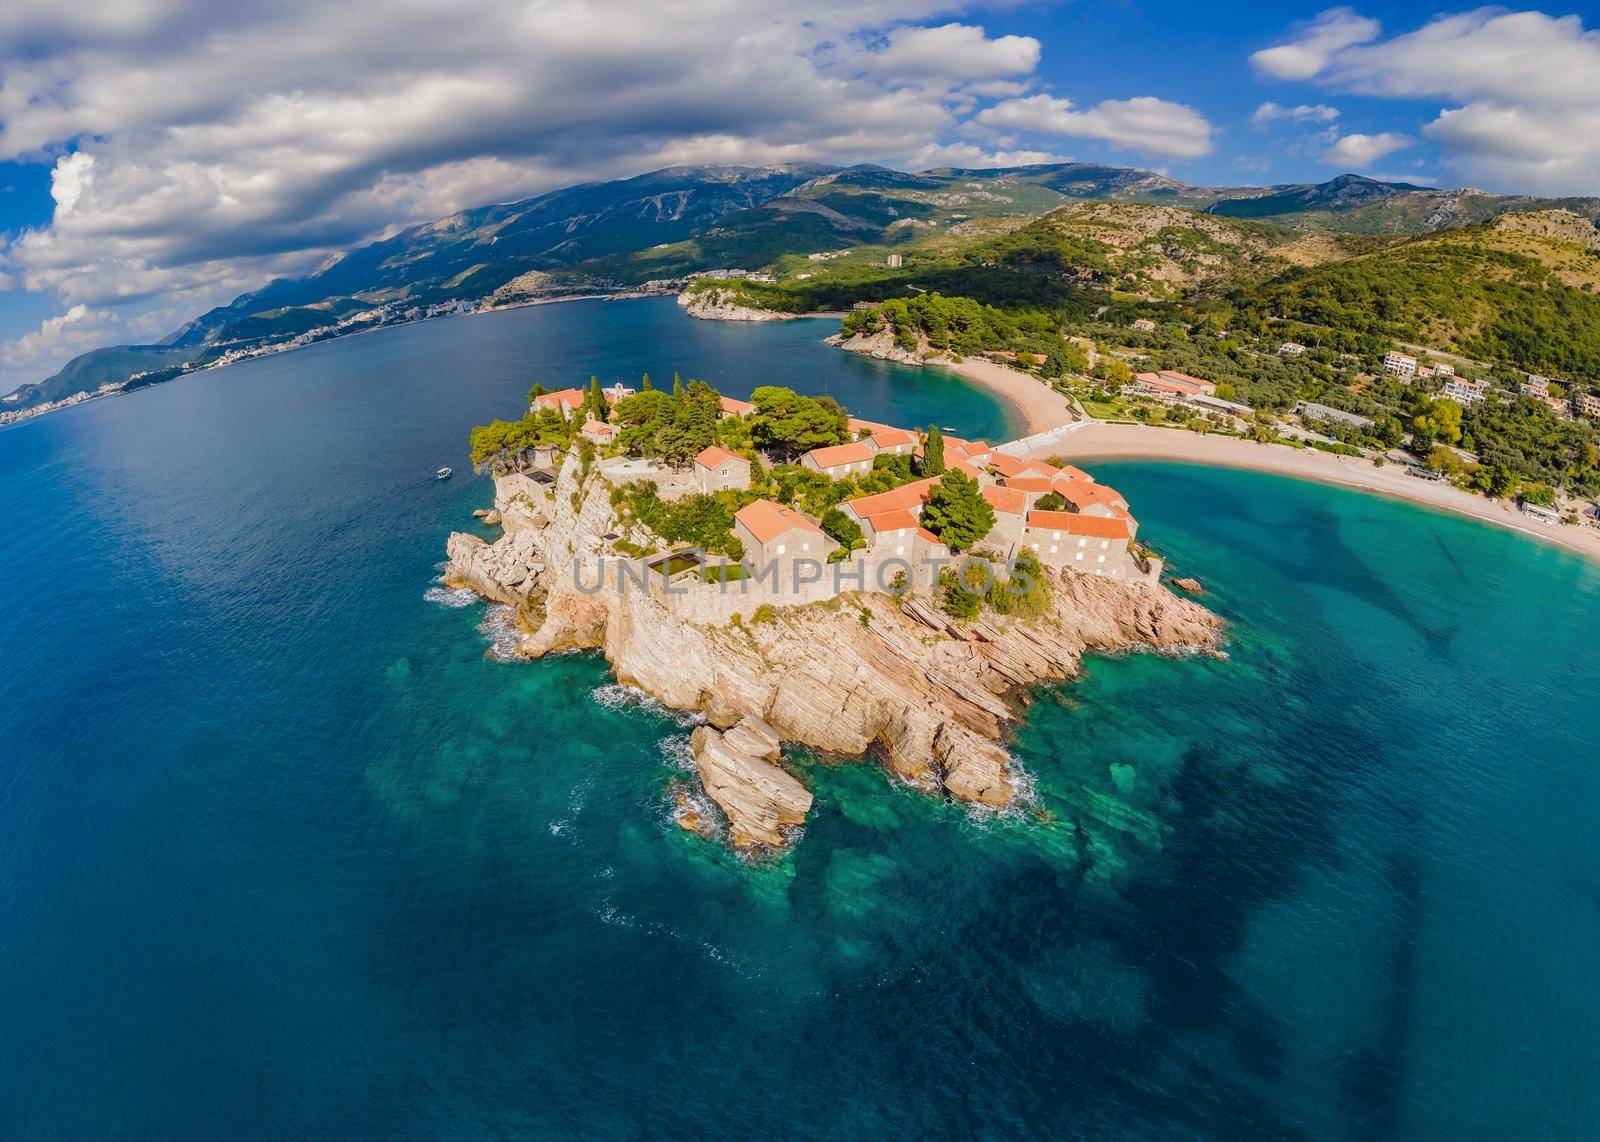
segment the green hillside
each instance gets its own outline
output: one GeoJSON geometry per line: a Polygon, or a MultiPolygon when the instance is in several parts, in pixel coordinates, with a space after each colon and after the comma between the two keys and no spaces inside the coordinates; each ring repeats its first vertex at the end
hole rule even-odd
{"type": "Polygon", "coordinates": [[[1591,223],[1572,215],[1510,216],[1492,223],[1429,235],[1354,259],[1288,271],[1255,290],[1235,290],[1230,299],[1241,313],[1302,323],[1351,335],[1371,335],[1461,352],[1471,357],[1564,376],[1600,377],[1600,235],[1591,223]]]}

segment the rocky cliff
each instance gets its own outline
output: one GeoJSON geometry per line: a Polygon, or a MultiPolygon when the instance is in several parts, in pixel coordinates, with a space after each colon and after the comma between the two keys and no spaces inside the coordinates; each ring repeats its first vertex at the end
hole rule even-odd
{"type": "Polygon", "coordinates": [[[735,291],[712,288],[687,290],[679,295],[678,302],[690,316],[703,319],[756,322],[766,322],[793,319],[796,315],[751,306],[742,303],[735,291]]]}
{"type": "MultiPolygon", "coordinates": [[[[755,608],[723,624],[690,621],[658,594],[643,590],[585,592],[576,584],[594,579],[589,566],[604,555],[602,536],[613,527],[608,485],[595,473],[583,479],[576,458],[567,459],[544,511],[503,495],[496,498],[506,532],[495,544],[461,532],[450,537],[447,581],[518,608],[525,632],[517,650],[531,659],[562,648],[600,648],[620,682],[638,687],[672,708],[699,713],[712,728],[728,728],[753,718],[780,739],[845,756],[874,755],[915,788],[970,803],[1001,808],[1017,797],[1018,775],[1005,744],[1023,690],[1076,675],[1084,654],[1138,648],[1175,651],[1214,647],[1221,634],[1220,622],[1205,609],[1157,585],[1051,572],[1050,607],[1036,618],[1000,617],[959,624],[885,594],[852,592],[805,606],[755,608]]],[[[771,786],[772,774],[737,762],[749,751],[717,748],[714,765],[723,788],[771,786]]],[[[770,844],[778,825],[792,822],[733,809],[714,794],[743,843],[770,844]]]]}

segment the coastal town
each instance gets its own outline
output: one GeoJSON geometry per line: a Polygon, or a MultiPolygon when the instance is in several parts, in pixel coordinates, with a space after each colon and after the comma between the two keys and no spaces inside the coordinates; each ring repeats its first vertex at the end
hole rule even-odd
{"type": "MultiPolygon", "coordinates": [[[[831,400],[767,385],[738,400],[695,380],[655,390],[646,377],[637,388],[620,384],[531,391],[526,415],[473,430],[473,461],[495,475],[495,503],[477,514],[499,537],[457,531],[449,539],[446,581],[509,609],[518,632],[508,653],[523,659],[577,647],[600,647],[623,682],[706,720],[694,740],[697,786],[678,790],[675,814],[682,825],[756,854],[783,848],[805,818],[811,796],[779,762],[778,742],[797,742],[850,757],[880,749],[893,770],[911,786],[991,810],[1014,803],[1022,780],[1003,742],[1017,693],[1039,682],[1072,676],[1085,650],[1135,647],[1215,651],[1220,629],[1213,616],[1163,583],[1163,561],[1142,542],[1129,500],[1078,466],[1031,455],[1029,449],[859,419],[831,400]]],[[[1184,592],[1202,589],[1194,580],[1174,580],[1184,592]]]]}

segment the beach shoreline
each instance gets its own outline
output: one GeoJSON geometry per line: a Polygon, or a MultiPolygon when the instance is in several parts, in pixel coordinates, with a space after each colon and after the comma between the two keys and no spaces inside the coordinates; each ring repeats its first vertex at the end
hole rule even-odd
{"type": "Polygon", "coordinates": [[[1098,460],[1165,460],[1258,471],[1344,487],[1404,501],[1517,532],[1525,537],[1600,561],[1600,530],[1562,525],[1544,525],[1525,518],[1513,504],[1484,498],[1449,485],[1417,479],[1396,464],[1378,468],[1365,459],[1182,430],[1091,422],[1052,444],[1034,451],[1034,456],[1061,456],[1081,465],[1098,460]]]}

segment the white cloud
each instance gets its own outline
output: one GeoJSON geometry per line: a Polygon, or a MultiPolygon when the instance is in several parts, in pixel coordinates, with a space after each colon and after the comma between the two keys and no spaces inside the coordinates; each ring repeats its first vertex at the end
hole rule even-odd
{"type": "Polygon", "coordinates": [[[1339,137],[1322,156],[1323,162],[1347,168],[1364,168],[1394,152],[1404,149],[1415,144],[1415,140],[1403,134],[1388,132],[1373,134],[1352,133],[1339,137]]]}
{"type": "MultiPolygon", "coordinates": [[[[1600,185],[1600,32],[1586,29],[1580,16],[1552,17],[1541,12],[1483,8],[1458,15],[1437,17],[1415,30],[1380,40],[1375,34],[1318,53],[1315,65],[1293,78],[1311,79],[1333,90],[1414,101],[1434,98],[1447,104],[1420,132],[1440,149],[1443,165],[1463,181],[1500,191],[1591,195],[1600,185]]],[[[1360,19],[1345,9],[1346,19],[1360,19]]]]}
{"type": "Polygon", "coordinates": [[[1296,26],[1288,42],[1251,54],[1250,61],[1257,71],[1271,78],[1286,80],[1306,80],[1320,73],[1336,53],[1346,48],[1371,41],[1381,35],[1381,25],[1376,21],[1363,17],[1347,6],[1325,10],[1314,19],[1296,26]]]}
{"type": "Polygon", "coordinates": [[[1080,111],[1067,99],[1042,94],[1005,101],[978,113],[976,122],[988,126],[1099,140],[1119,149],[1184,158],[1200,157],[1210,152],[1213,127],[1205,117],[1191,107],[1152,97],[1139,97],[1123,100],[1107,100],[1080,111]]]}
{"type": "Polygon", "coordinates": [[[935,0],[825,0],[798,13],[775,1],[693,0],[665,12],[620,0],[553,0],[509,9],[501,0],[398,6],[371,1],[210,6],[195,0],[87,0],[71,5],[25,0],[0,13],[0,159],[56,154],[53,223],[19,236],[0,255],[0,267],[72,303],[100,306],[168,294],[210,303],[278,274],[303,272],[337,249],[393,226],[588,179],[616,177],[675,162],[894,159],[917,152],[954,127],[955,110],[887,73],[938,66],[942,84],[1024,79],[1038,58],[1038,42],[956,23],[928,29],[901,26],[946,6],[935,0]]]}
{"type": "Polygon", "coordinates": [[[911,156],[910,164],[918,169],[945,167],[976,169],[1068,162],[1069,158],[1052,152],[1026,149],[986,149],[970,143],[934,144],[911,156]]]}
{"type": "Polygon", "coordinates": [[[1340,110],[1324,104],[1309,105],[1303,104],[1291,107],[1285,107],[1275,102],[1268,101],[1261,104],[1251,116],[1251,123],[1257,126],[1264,126],[1277,122],[1306,123],[1329,123],[1339,118],[1340,110]]]}
{"type": "Polygon", "coordinates": [[[903,79],[933,79],[971,81],[1002,80],[1031,73],[1040,59],[1040,42],[1033,37],[1010,35],[989,40],[983,28],[955,23],[935,27],[908,26],[895,29],[889,34],[887,47],[866,57],[866,66],[878,73],[903,79]]]}
{"type": "Polygon", "coordinates": [[[39,328],[9,342],[0,343],[0,364],[10,370],[25,372],[49,366],[63,358],[103,344],[116,328],[119,322],[114,314],[101,310],[92,310],[82,304],[76,304],[61,314],[44,320],[39,328]]]}

